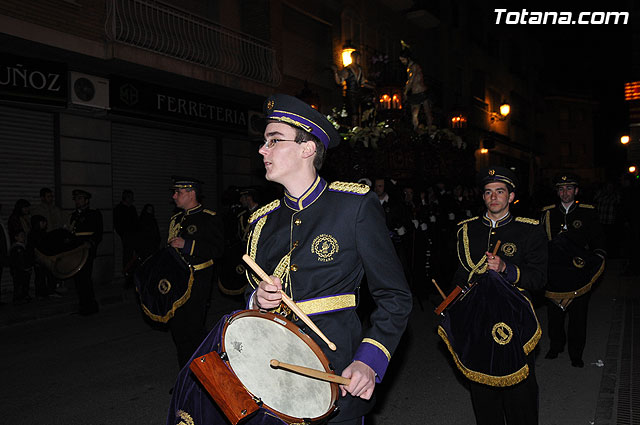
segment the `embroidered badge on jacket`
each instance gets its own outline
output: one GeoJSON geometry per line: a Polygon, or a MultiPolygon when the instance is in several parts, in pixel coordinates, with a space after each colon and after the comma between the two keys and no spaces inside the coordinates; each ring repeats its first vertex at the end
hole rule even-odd
{"type": "Polygon", "coordinates": [[[186,230],[187,230],[187,234],[188,232],[191,236],[192,235],[197,232],[197,226],[193,224],[191,225],[189,225],[186,230]]]}
{"type": "Polygon", "coordinates": [[[512,257],[515,253],[517,250],[517,248],[515,244],[510,242],[502,245],[501,251],[507,256],[512,257]]]}
{"type": "Polygon", "coordinates": [[[311,252],[318,255],[318,261],[324,262],[328,262],[334,260],[334,256],[339,250],[339,246],[337,240],[333,236],[325,234],[321,234],[314,239],[311,245],[311,252]]]}
{"type": "Polygon", "coordinates": [[[578,229],[582,227],[582,221],[580,220],[574,220],[572,224],[575,229],[578,229]]]}

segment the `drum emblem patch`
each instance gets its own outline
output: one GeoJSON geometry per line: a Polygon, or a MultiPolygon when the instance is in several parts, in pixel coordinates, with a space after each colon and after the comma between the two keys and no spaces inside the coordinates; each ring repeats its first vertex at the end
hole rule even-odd
{"type": "Polygon", "coordinates": [[[311,252],[318,255],[318,261],[324,262],[328,262],[334,260],[334,256],[339,250],[339,246],[337,241],[332,235],[323,234],[316,237],[313,241],[311,247],[311,252]]]}
{"type": "Polygon", "coordinates": [[[578,256],[574,257],[573,258],[573,265],[577,268],[583,268],[585,265],[585,260],[580,257],[576,257],[578,256]]]}
{"type": "Polygon", "coordinates": [[[243,264],[237,264],[235,268],[235,272],[239,275],[241,275],[245,273],[246,269],[243,264]]]}
{"type": "Polygon", "coordinates": [[[187,230],[187,233],[190,233],[188,234],[193,235],[197,230],[197,226],[192,224],[193,225],[189,225],[186,230],[187,230]]]}
{"type": "Polygon", "coordinates": [[[165,295],[170,291],[171,287],[171,283],[166,279],[162,279],[159,281],[158,288],[159,292],[164,295],[165,295]]]}
{"type": "Polygon", "coordinates": [[[582,221],[580,220],[574,220],[572,224],[575,229],[578,229],[582,227],[582,221]]]}
{"type": "Polygon", "coordinates": [[[513,334],[512,329],[508,325],[503,322],[498,322],[493,326],[492,331],[492,335],[495,342],[501,345],[506,345],[511,341],[513,334]]]}
{"type": "Polygon", "coordinates": [[[506,243],[504,244],[503,244],[501,249],[503,253],[507,256],[512,257],[518,249],[514,243],[506,243]]]}

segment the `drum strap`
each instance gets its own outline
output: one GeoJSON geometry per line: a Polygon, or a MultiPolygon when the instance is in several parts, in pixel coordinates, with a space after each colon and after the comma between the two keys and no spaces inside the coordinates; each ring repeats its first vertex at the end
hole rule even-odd
{"type": "Polygon", "coordinates": [[[213,265],[214,263],[215,262],[211,259],[206,262],[193,266],[193,270],[196,271],[202,270],[207,268],[213,265]]]}

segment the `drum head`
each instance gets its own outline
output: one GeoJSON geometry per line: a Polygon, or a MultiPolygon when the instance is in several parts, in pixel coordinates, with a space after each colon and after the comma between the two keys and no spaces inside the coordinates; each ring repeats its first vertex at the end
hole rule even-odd
{"type": "Polygon", "coordinates": [[[226,326],[223,339],[223,348],[227,355],[230,367],[248,391],[262,400],[265,405],[275,411],[294,418],[318,418],[331,411],[337,391],[333,391],[331,383],[304,376],[288,371],[270,367],[270,360],[275,359],[287,363],[330,372],[326,358],[320,359],[307,340],[319,347],[306,335],[300,332],[296,326],[276,315],[261,313],[257,312],[244,312],[234,316],[226,326]]]}

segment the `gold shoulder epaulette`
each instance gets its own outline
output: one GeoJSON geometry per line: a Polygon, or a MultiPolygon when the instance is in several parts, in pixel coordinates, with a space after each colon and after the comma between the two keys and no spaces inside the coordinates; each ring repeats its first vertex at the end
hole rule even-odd
{"type": "Polygon", "coordinates": [[[460,223],[457,223],[458,226],[462,225],[468,222],[475,220],[479,218],[479,216],[474,216],[476,217],[469,218],[459,222],[460,223]]]}
{"type": "Polygon", "coordinates": [[[268,214],[276,209],[280,206],[280,200],[277,199],[262,207],[257,210],[250,216],[249,220],[249,224],[253,224],[256,221],[261,217],[267,214],[268,214]]]}
{"type": "Polygon", "coordinates": [[[551,209],[555,207],[557,205],[554,204],[546,206],[541,209],[542,211],[546,211],[551,209]]]}
{"type": "Polygon", "coordinates": [[[595,209],[596,207],[594,205],[588,204],[579,203],[578,206],[578,207],[590,209],[595,209]]]}
{"type": "Polygon", "coordinates": [[[370,187],[364,184],[359,183],[343,182],[334,182],[329,185],[328,190],[354,194],[363,195],[370,191],[370,187]]]}
{"type": "Polygon", "coordinates": [[[203,209],[203,212],[207,213],[207,214],[215,216],[216,214],[216,212],[208,209],[203,209]]]}
{"type": "Polygon", "coordinates": [[[534,225],[538,225],[539,224],[539,220],[523,217],[516,217],[515,220],[516,221],[520,222],[534,225]]]}

